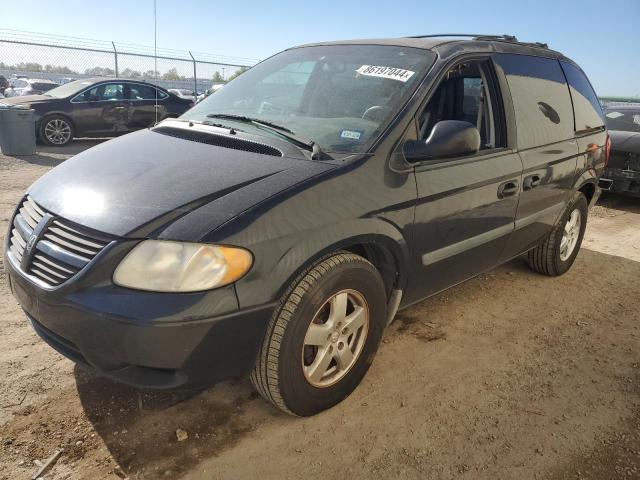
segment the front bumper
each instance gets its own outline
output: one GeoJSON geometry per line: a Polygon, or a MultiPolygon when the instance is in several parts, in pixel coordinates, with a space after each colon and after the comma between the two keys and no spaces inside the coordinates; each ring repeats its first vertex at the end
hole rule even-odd
{"type": "Polygon", "coordinates": [[[234,287],[230,286],[211,291],[188,294],[170,294],[135,291],[113,285],[105,272],[110,268],[91,268],[58,289],[48,290],[36,285],[4,254],[11,289],[38,335],[56,350],[73,361],[112,379],[141,388],[173,388],[189,385],[205,385],[219,380],[247,375],[252,368],[274,305],[266,305],[239,311],[234,287]]]}
{"type": "Polygon", "coordinates": [[[599,182],[599,187],[604,191],[620,194],[640,197],[640,171],[620,169],[621,168],[606,168],[599,182]]]}

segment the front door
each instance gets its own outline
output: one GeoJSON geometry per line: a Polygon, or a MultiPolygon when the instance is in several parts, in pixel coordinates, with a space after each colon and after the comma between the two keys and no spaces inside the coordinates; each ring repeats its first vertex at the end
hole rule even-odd
{"type": "Polygon", "coordinates": [[[522,163],[516,151],[508,147],[506,122],[500,90],[491,61],[485,58],[461,62],[450,69],[418,118],[419,137],[426,139],[436,123],[442,120],[463,120],[477,126],[481,137],[481,150],[476,154],[452,159],[434,160],[416,165],[415,172],[418,194],[411,248],[415,265],[404,300],[409,303],[463,281],[497,264],[513,231],[521,181],[522,163]]]}
{"type": "Polygon", "coordinates": [[[128,131],[129,113],[129,104],[125,92],[124,83],[114,82],[100,84],[93,87],[76,96],[72,101],[74,105],[73,114],[73,119],[79,133],[94,135],[124,132],[128,131]]]}

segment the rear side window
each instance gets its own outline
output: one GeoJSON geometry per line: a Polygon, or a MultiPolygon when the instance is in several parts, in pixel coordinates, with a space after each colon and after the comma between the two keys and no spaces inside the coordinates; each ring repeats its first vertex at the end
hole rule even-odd
{"type": "Polygon", "coordinates": [[[595,93],[590,83],[585,75],[580,69],[573,65],[565,62],[561,62],[562,67],[566,76],[569,85],[575,113],[575,127],[576,131],[586,130],[603,126],[605,122],[601,106],[595,93]]]}
{"type": "Polygon", "coordinates": [[[165,93],[159,90],[157,90],[151,86],[139,84],[130,84],[130,91],[129,98],[132,100],[155,100],[157,91],[157,98],[162,99],[166,97],[165,93]]]}
{"type": "Polygon", "coordinates": [[[515,111],[518,143],[518,149],[531,148],[569,139],[574,137],[574,122],[572,105],[564,74],[557,60],[540,57],[512,54],[499,54],[494,57],[497,64],[503,71],[506,76],[515,111]]]}

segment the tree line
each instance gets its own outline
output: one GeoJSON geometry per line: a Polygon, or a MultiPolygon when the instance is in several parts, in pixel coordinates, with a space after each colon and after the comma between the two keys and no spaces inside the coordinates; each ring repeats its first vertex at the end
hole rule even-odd
{"type": "MultiPolygon", "coordinates": [[[[45,73],[75,75],[80,75],[81,73],[65,66],[57,66],[49,64],[43,65],[33,62],[22,62],[12,65],[6,64],[0,61],[0,69],[25,71],[39,73],[45,73]]],[[[156,78],[164,80],[174,81],[189,80],[190,78],[178,73],[177,68],[173,67],[162,74],[158,71],[151,70],[143,71],[134,70],[130,68],[126,68],[118,72],[120,77],[129,78],[156,78]]],[[[93,67],[85,70],[83,75],[94,76],[115,76],[115,70],[108,67],[93,67]]],[[[232,80],[246,71],[248,67],[242,67],[233,73],[226,79],[217,71],[213,74],[212,83],[225,83],[232,80]]]]}

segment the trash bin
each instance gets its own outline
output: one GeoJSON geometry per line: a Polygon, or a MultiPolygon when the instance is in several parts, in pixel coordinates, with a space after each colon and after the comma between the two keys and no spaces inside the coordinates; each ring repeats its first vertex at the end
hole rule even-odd
{"type": "Polygon", "coordinates": [[[5,106],[0,104],[0,149],[3,154],[10,155],[31,155],[35,154],[36,148],[35,125],[35,111],[22,106],[5,106]]]}

